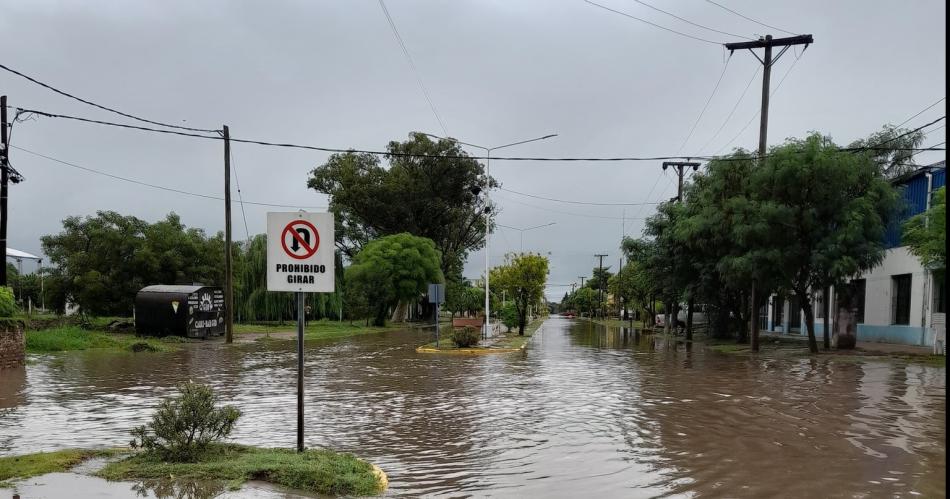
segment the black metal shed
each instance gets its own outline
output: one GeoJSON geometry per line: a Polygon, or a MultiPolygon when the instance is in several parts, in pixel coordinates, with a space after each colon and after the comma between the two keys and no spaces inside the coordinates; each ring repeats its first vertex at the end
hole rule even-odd
{"type": "Polygon", "coordinates": [[[204,338],[223,335],[225,331],[224,318],[224,296],[221,288],[197,285],[152,285],[141,289],[136,295],[135,304],[135,326],[138,334],[159,336],[174,335],[196,338],[204,338]]]}

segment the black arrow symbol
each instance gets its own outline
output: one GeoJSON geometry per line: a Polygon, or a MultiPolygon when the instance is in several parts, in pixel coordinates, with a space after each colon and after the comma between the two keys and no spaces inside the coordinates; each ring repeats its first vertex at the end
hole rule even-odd
{"type": "MultiPolygon", "coordinates": [[[[305,228],[296,228],[295,231],[304,239],[305,243],[308,248],[310,247],[310,231],[305,228]]],[[[291,245],[291,249],[295,252],[300,249],[300,244],[298,238],[294,237],[291,245]]]]}

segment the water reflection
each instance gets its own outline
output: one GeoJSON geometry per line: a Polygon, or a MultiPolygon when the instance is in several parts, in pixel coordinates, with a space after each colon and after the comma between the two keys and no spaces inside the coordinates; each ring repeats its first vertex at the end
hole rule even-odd
{"type": "MultiPolygon", "coordinates": [[[[550,319],[524,355],[453,357],[415,354],[414,347],[425,339],[425,333],[399,332],[307,344],[307,446],[349,450],[381,466],[391,476],[391,495],[415,497],[427,495],[518,497],[632,497],[669,495],[762,496],[943,494],[946,369],[881,362],[856,363],[824,358],[760,359],[714,353],[686,343],[625,328],[606,328],[581,321],[550,319]]],[[[158,399],[186,379],[211,383],[244,412],[233,439],[242,443],[291,447],[295,438],[295,358],[293,341],[268,341],[236,346],[208,343],[169,353],[126,355],[87,353],[38,357],[20,378],[4,378],[0,390],[8,409],[0,411],[0,450],[3,454],[82,446],[123,445],[129,428],[144,421],[158,399]]],[[[172,498],[182,489],[167,489],[172,498]]]]}

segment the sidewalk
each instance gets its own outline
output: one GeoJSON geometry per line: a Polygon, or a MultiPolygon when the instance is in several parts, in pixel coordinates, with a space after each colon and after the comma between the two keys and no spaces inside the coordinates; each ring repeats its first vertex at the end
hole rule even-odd
{"type": "MultiPolygon", "coordinates": [[[[932,347],[886,343],[857,341],[855,350],[872,353],[893,354],[932,355],[933,351],[932,347]]],[[[795,340],[807,342],[807,334],[777,334],[773,332],[761,331],[760,338],[777,338],[795,340]]],[[[820,347],[823,342],[820,334],[817,338],[820,347]]]]}

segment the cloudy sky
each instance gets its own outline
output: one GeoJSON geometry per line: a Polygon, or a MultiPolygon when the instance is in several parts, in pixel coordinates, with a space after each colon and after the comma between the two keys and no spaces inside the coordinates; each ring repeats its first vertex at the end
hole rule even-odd
{"type": "MultiPolygon", "coordinates": [[[[558,137],[494,153],[523,156],[614,156],[703,155],[757,145],[761,76],[758,62],[748,51],[729,56],[718,43],[785,33],[743,18],[704,0],[598,0],[602,5],[679,32],[675,33],[577,0],[500,1],[387,0],[386,5],[418,72],[411,68],[378,1],[103,1],[69,2],[0,0],[0,33],[4,33],[0,63],[79,96],[149,119],[201,128],[230,127],[232,136],[330,147],[376,149],[415,130],[443,134],[490,147],[557,132],[558,137]],[[697,27],[647,7],[646,2],[687,20],[728,34],[697,27]],[[722,79],[702,118],[690,133],[721,74],[722,79]],[[422,79],[444,129],[419,86],[422,79]]],[[[946,43],[945,4],[941,1],[778,1],[720,0],[720,5],[779,29],[814,35],[815,45],[789,50],[773,69],[769,143],[817,129],[843,144],[879,129],[884,123],[900,123],[945,96],[946,43]]],[[[656,202],[675,195],[674,177],[662,171],[659,162],[579,163],[492,162],[491,172],[508,191],[492,192],[502,210],[497,222],[514,227],[557,224],[524,233],[524,249],[551,254],[550,298],[557,299],[596,264],[595,253],[606,253],[605,265],[617,266],[621,234],[638,235],[653,206],[591,206],[530,198],[510,191],[569,201],[612,203],[656,202]]],[[[27,180],[10,188],[9,247],[40,253],[40,236],[59,231],[64,217],[110,209],[154,221],[175,210],[186,224],[214,232],[223,229],[223,203],[119,181],[13,148],[10,160],[27,180]]],[[[222,145],[216,141],[161,135],[45,118],[15,124],[12,145],[58,160],[147,183],[212,196],[222,195],[222,145]]],[[[326,206],[326,198],[305,188],[307,173],[326,159],[325,153],[236,144],[233,151],[236,176],[245,201],[315,207],[326,206]]],[[[0,71],[0,89],[13,106],[122,122],[130,121],[60,96],[9,73],[0,71]]],[[[235,211],[235,239],[264,232],[267,207],[247,205],[235,211]]],[[[502,229],[493,238],[490,254],[493,264],[522,244],[518,230],[502,229]]],[[[918,126],[945,115],[943,101],[906,124],[918,126]]],[[[476,278],[484,269],[484,253],[471,254],[465,275],[476,278]]],[[[945,128],[928,134],[926,146],[945,141],[945,128]]],[[[921,164],[944,159],[943,151],[918,155],[921,164]]]]}

